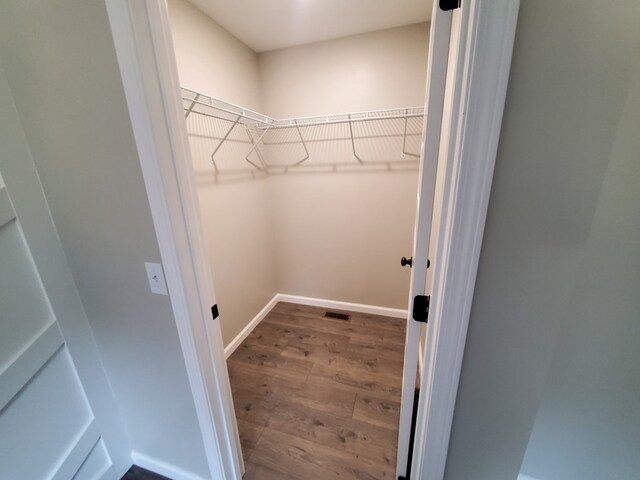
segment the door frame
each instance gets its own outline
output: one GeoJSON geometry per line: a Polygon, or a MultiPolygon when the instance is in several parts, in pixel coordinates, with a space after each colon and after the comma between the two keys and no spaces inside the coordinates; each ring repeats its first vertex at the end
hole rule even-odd
{"type": "MultiPolygon", "coordinates": [[[[210,308],[216,303],[212,277],[201,232],[199,208],[193,173],[166,4],[158,1],[105,0],[127,102],[188,376],[212,478],[240,479],[244,470],[219,321],[212,320],[210,308]]],[[[449,97],[452,115],[440,141],[447,150],[442,203],[428,332],[423,359],[424,365],[421,381],[423,392],[419,401],[411,478],[443,479],[453,415],[501,125],[519,5],[519,0],[463,0],[458,51],[455,58],[457,71],[449,97]]]]}
{"type": "Polygon", "coordinates": [[[417,202],[412,255],[413,261],[408,299],[407,320],[403,364],[403,372],[397,446],[396,477],[401,478],[407,477],[411,458],[412,432],[415,427],[414,410],[418,365],[422,362],[420,358],[420,339],[424,324],[413,319],[413,308],[416,297],[425,295],[427,286],[427,270],[433,220],[439,214],[436,210],[436,185],[441,168],[440,155],[440,146],[444,131],[443,124],[447,115],[445,108],[446,93],[455,69],[448,68],[453,56],[457,53],[454,40],[455,33],[452,28],[454,14],[459,15],[459,9],[444,11],[435,3],[433,7],[430,25],[425,95],[425,116],[424,120],[418,181],[417,202]]]}
{"type": "Polygon", "coordinates": [[[441,138],[440,153],[444,188],[437,236],[428,327],[423,356],[423,368],[420,381],[422,391],[418,403],[413,459],[410,475],[411,479],[439,480],[444,478],[449,442],[482,243],[506,96],[520,0],[462,0],[463,6],[459,12],[457,34],[455,51],[449,56],[455,70],[450,86],[451,92],[444,107],[450,111],[450,120],[441,138]]]}

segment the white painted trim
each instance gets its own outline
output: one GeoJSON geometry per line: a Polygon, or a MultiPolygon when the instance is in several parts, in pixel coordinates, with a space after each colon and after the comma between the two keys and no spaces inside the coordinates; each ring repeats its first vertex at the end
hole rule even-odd
{"type": "Polygon", "coordinates": [[[519,474],[517,478],[517,480],[539,480],[539,479],[525,475],[521,474],[519,474]]]}
{"type": "Polygon", "coordinates": [[[314,306],[333,309],[350,311],[378,315],[387,316],[397,318],[407,318],[407,310],[399,309],[363,304],[332,300],[309,297],[285,294],[277,294],[278,301],[296,303],[303,305],[314,306]]]}
{"type": "Polygon", "coordinates": [[[311,306],[316,306],[330,309],[343,310],[370,314],[387,316],[397,318],[404,318],[408,315],[406,310],[362,304],[294,295],[277,293],[225,348],[225,358],[228,358],[249,335],[274,307],[278,302],[288,302],[311,306]]]}
{"type": "Polygon", "coordinates": [[[444,476],[452,423],[484,229],[502,120],[519,6],[519,0],[464,0],[461,10],[460,47],[456,68],[461,74],[456,76],[451,108],[453,121],[447,144],[447,158],[445,174],[445,187],[433,274],[433,286],[424,358],[425,365],[421,381],[423,388],[420,397],[411,478],[426,480],[442,480],[444,476]]]}
{"type": "MultiPolygon", "coordinates": [[[[445,113],[444,108],[446,88],[448,78],[452,11],[441,11],[437,2],[433,2],[433,7],[430,28],[425,97],[425,118],[423,126],[423,132],[413,247],[413,266],[411,276],[407,310],[411,311],[416,296],[425,294],[427,283],[427,270],[437,173],[439,166],[439,153],[443,128],[448,127],[444,122],[445,113]]],[[[396,471],[396,477],[408,477],[408,461],[414,409],[416,381],[419,361],[419,343],[423,324],[415,321],[407,314],[401,400],[400,407],[396,471]]]]}
{"type": "Polygon", "coordinates": [[[197,196],[182,107],[175,56],[171,37],[166,3],[153,0],[131,2],[127,0],[106,0],[107,10],[153,221],[157,237],[171,302],[211,479],[240,480],[244,470],[219,321],[211,321],[210,307],[216,302],[208,261],[201,234],[197,196]]]}
{"type": "Polygon", "coordinates": [[[424,344],[422,340],[423,339],[420,339],[419,344],[419,351],[418,349],[419,354],[418,359],[418,374],[421,379],[424,369],[424,344]]]}
{"type": "Polygon", "coordinates": [[[249,335],[266,316],[278,302],[279,294],[276,294],[242,330],[225,348],[224,352],[225,354],[225,359],[229,358],[229,357],[249,335]]]}
{"type": "Polygon", "coordinates": [[[167,463],[141,453],[134,451],[131,454],[133,463],[137,466],[174,480],[206,480],[197,475],[167,463]]]}

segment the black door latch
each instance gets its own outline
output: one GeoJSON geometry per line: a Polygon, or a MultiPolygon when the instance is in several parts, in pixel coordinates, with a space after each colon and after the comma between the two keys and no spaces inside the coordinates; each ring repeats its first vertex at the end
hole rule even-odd
{"type": "Polygon", "coordinates": [[[420,322],[427,323],[428,317],[430,300],[430,296],[418,295],[414,297],[412,313],[413,319],[420,322]]]}
{"type": "Polygon", "coordinates": [[[461,0],[439,0],[439,6],[441,10],[446,11],[454,10],[455,9],[460,8],[461,4],[461,0]]]}

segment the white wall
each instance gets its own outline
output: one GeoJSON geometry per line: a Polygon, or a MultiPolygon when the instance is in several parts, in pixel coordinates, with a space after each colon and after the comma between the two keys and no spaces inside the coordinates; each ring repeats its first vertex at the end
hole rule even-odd
{"type": "Polygon", "coordinates": [[[638,86],[640,47],[640,6],[635,2],[522,0],[498,155],[453,425],[445,477],[450,480],[516,479],[525,457],[523,473],[539,480],[636,478],[638,469],[639,432],[638,405],[639,364],[638,299],[639,272],[638,229],[638,86]]]}
{"type": "Polygon", "coordinates": [[[95,337],[106,370],[134,450],[203,477],[207,476],[208,469],[169,298],[150,294],[143,261],[160,261],[157,244],[117,64],[104,3],[63,0],[54,3],[10,1],[0,4],[0,55],[59,235],[95,337]]]}
{"type": "Polygon", "coordinates": [[[555,480],[578,478],[586,480],[635,478],[640,470],[640,297],[640,138],[640,48],[636,48],[635,63],[636,73],[625,100],[586,247],[563,321],[564,327],[558,343],[522,466],[521,472],[539,480],[555,480]]]}
{"type": "Polygon", "coordinates": [[[256,53],[224,29],[187,0],[168,0],[169,16],[181,85],[187,88],[259,111],[261,107],[258,79],[258,65],[256,53]]]}
{"type": "MultiPolygon", "coordinates": [[[[263,177],[256,179],[246,176],[216,183],[209,156],[219,141],[191,135],[190,140],[199,198],[202,224],[214,278],[224,343],[228,345],[232,340],[278,291],[276,275],[277,266],[273,244],[273,223],[270,205],[268,180],[263,177]]],[[[182,86],[249,108],[260,111],[260,95],[257,55],[191,4],[183,0],[170,0],[168,5],[180,79],[182,86]]],[[[231,152],[235,164],[243,165],[244,155],[251,145],[241,144],[229,153],[224,147],[220,153],[223,163],[231,152]]],[[[195,114],[188,118],[188,132],[206,133],[200,118],[195,114]]],[[[225,124],[215,135],[219,139],[224,135],[225,124]]],[[[239,126],[232,138],[242,134],[239,126]]]]}
{"type": "Polygon", "coordinates": [[[428,22],[408,26],[389,29],[327,41],[266,52],[259,55],[260,78],[262,91],[262,104],[266,114],[280,118],[416,106],[424,105],[429,28],[428,22]]]}
{"type": "MultiPolygon", "coordinates": [[[[410,272],[399,265],[400,256],[411,256],[417,192],[417,170],[375,173],[299,174],[277,175],[270,178],[276,227],[275,245],[280,264],[278,284],[281,292],[406,309],[410,272]]],[[[262,102],[266,113],[277,118],[424,105],[429,24],[418,24],[334,40],[267,52],[259,55],[262,102]]]]}

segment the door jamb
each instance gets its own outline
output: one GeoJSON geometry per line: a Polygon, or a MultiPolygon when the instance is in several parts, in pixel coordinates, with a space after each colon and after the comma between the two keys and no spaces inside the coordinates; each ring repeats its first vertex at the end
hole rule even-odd
{"type": "Polygon", "coordinates": [[[154,0],[106,0],[106,6],[127,103],[172,307],[211,478],[240,480],[244,471],[241,450],[224,353],[224,348],[219,321],[212,320],[211,308],[216,302],[208,260],[200,228],[200,215],[184,117],[166,2],[154,0]]]}
{"type": "Polygon", "coordinates": [[[412,455],[410,451],[414,443],[410,440],[415,427],[417,371],[421,351],[419,346],[423,323],[414,321],[413,312],[417,297],[425,295],[427,284],[427,269],[433,221],[436,211],[436,198],[438,174],[441,168],[439,160],[440,144],[447,126],[444,122],[447,117],[445,102],[448,92],[447,87],[452,70],[448,67],[451,60],[451,52],[455,51],[451,44],[453,33],[451,29],[453,12],[441,10],[437,2],[433,4],[429,35],[428,56],[425,93],[425,113],[418,180],[417,203],[413,242],[413,264],[408,295],[408,312],[405,336],[402,384],[400,406],[396,460],[396,474],[400,480],[408,476],[412,455]]]}
{"type": "MultiPolygon", "coordinates": [[[[179,92],[178,76],[165,3],[155,1],[105,0],[133,129],[187,372],[212,478],[240,479],[244,470],[219,323],[211,320],[209,309],[216,302],[212,279],[200,229],[199,210],[179,92]]],[[[412,478],[443,479],[452,420],[498,143],[519,4],[519,0],[464,0],[472,21],[464,25],[466,36],[463,53],[464,73],[456,83],[453,97],[460,100],[452,118],[453,132],[447,140],[449,149],[438,243],[429,324],[421,385],[425,387],[419,403],[412,478]]]]}
{"type": "Polygon", "coordinates": [[[463,0],[458,51],[455,61],[456,73],[450,99],[451,121],[446,138],[441,138],[441,148],[445,148],[444,189],[437,237],[429,318],[420,385],[424,386],[419,399],[411,475],[412,479],[439,480],[443,479],[468,327],[502,121],[520,0],[463,0]]]}

